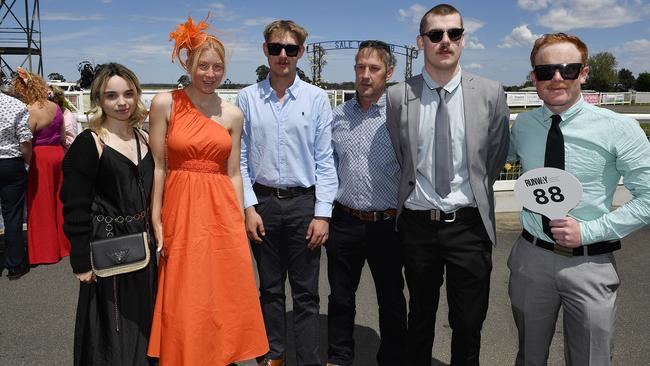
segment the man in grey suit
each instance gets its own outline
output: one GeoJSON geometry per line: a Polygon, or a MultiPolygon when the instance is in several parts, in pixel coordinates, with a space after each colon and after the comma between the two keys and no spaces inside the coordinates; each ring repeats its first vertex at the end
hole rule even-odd
{"type": "Polygon", "coordinates": [[[480,331],[487,312],[491,267],[491,253],[495,240],[493,184],[504,164],[507,152],[509,111],[501,84],[460,71],[459,59],[464,45],[462,16],[452,5],[440,4],[428,11],[422,18],[417,43],[424,53],[425,64],[421,74],[388,89],[387,104],[387,119],[391,137],[401,168],[397,227],[403,242],[403,255],[406,279],[410,293],[405,365],[430,366],[440,288],[446,271],[449,322],[452,329],[451,365],[479,365],[480,331]]]}

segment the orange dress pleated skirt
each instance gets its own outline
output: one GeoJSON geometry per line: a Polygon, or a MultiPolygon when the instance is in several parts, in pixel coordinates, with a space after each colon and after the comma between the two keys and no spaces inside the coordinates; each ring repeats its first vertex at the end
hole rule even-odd
{"type": "Polygon", "coordinates": [[[30,264],[41,264],[56,263],[65,257],[70,255],[70,243],[63,231],[63,223],[62,206],[59,196],[60,189],[62,182],[62,163],[64,155],[64,148],[59,145],[36,145],[33,150],[28,177],[27,197],[28,223],[28,256],[30,264]]]}
{"type": "Polygon", "coordinates": [[[173,92],[173,109],[167,133],[167,165],[162,212],[165,259],[161,259],[159,269],[159,282],[148,354],[160,358],[160,366],[222,366],[263,355],[269,350],[256,287],[250,251],[240,206],[226,169],[226,163],[230,153],[231,141],[228,131],[218,123],[206,117],[196,110],[183,90],[173,92]]]}

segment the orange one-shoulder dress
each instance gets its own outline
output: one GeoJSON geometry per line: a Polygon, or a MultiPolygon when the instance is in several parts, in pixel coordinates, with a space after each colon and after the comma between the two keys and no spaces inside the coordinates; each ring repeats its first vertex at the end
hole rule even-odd
{"type": "Polygon", "coordinates": [[[268,351],[268,344],[256,288],[251,257],[240,206],[226,168],[232,145],[228,130],[218,123],[202,114],[192,103],[183,90],[172,91],[173,106],[167,132],[166,147],[167,168],[162,209],[163,234],[165,258],[160,260],[158,288],[148,354],[160,358],[160,366],[221,366],[263,355],[268,351]]]}

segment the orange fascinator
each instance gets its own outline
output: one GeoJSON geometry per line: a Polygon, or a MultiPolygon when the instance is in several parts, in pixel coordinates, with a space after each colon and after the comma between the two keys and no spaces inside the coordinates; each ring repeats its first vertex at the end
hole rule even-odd
{"type": "Polygon", "coordinates": [[[172,54],[172,63],[176,57],[180,64],[185,68],[187,68],[185,63],[181,57],[181,53],[183,49],[187,50],[189,52],[201,46],[207,37],[207,33],[203,32],[209,27],[207,20],[210,14],[203,20],[195,24],[191,16],[188,16],[188,20],[184,23],[178,25],[174,31],[170,33],[169,38],[175,42],[172,54]]]}

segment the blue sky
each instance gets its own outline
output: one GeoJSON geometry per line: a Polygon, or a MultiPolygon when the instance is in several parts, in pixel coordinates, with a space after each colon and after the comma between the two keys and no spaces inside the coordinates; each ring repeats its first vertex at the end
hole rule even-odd
{"type": "MultiPolygon", "coordinates": [[[[210,21],[216,34],[224,40],[227,48],[228,68],[226,77],[237,83],[255,82],[255,69],[266,62],[261,49],[263,27],[274,19],[292,19],[306,28],[309,33],[307,43],[320,41],[379,39],[398,45],[415,45],[418,24],[422,14],[437,3],[407,1],[335,0],[310,1],[260,0],[180,1],[92,0],[40,0],[45,75],[52,72],[62,73],[70,82],[78,79],[77,64],[83,60],[101,63],[112,61],[123,63],[134,70],[142,82],[174,83],[184,72],[179,66],[170,62],[171,44],[168,40],[168,33],[189,15],[202,20],[211,11],[210,21]]],[[[650,70],[650,2],[639,0],[496,0],[492,1],[451,1],[463,14],[466,31],[466,46],[461,59],[463,69],[512,85],[523,83],[530,69],[528,59],[533,40],[540,34],[562,31],[578,35],[588,44],[590,53],[609,51],[616,56],[619,68],[628,68],[636,74],[650,70]]],[[[352,68],[354,52],[350,50],[328,51],[322,78],[329,81],[351,81],[354,77],[352,68]]],[[[398,57],[398,68],[392,81],[403,80],[404,57],[398,57]]],[[[303,56],[298,66],[310,75],[307,57],[303,56]]],[[[423,55],[414,61],[414,73],[421,71],[423,55]]]]}

